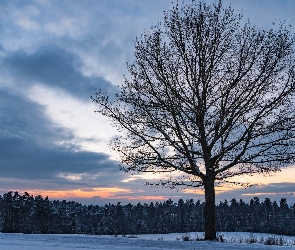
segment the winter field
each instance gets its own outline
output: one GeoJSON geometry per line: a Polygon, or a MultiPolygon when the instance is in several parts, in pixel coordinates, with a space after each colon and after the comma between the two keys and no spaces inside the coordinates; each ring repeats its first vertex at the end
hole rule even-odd
{"type": "Polygon", "coordinates": [[[88,250],[86,249],[107,250],[113,249],[132,250],[154,250],[167,249],[178,250],[219,249],[219,250],[226,249],[279,249],[283,250],[288,249],[295,249],[295,237],[266,234],[234,233],[230,233],[226,232],[219,235],[223,235],[224,242],[211,242],[197,241],[196,239],[203,237],[201,233],[179,234],[181,233],[150,235],[135,235],[122,237],[89,235],[65,235],[43,234],[9,234],[0,233],[0,250],[50,250],[57,249],[61,250],[80,249],[88,250]],[[266,245],[260,242],[264,242],[267,240],[273,239],[285,246],[271,245],[266,245]],[[246,243],[250,241],[261,243],[246,243]],[[189,241],[183,241],[184,238],[191,240],[189,241]]]}

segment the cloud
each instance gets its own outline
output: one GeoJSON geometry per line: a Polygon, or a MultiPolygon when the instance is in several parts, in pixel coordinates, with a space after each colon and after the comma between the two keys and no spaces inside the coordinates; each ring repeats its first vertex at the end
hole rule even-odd
{"type": "Polygon", "coordinates": [[[33,21],[29,18],[25,17],[22,17],[17,19],[17,24],[23,28],[28,30],[39,31],[41,28],[39,24],[33,21]]]}
{"type": "Polygon", "coordinates": [[[295,193],[295,183],[293,182],[284,182],[280,183],[270,183],[266,185],[264,185],[258,186],[256,192],[265,193],[286,193],[290,192],[295,193]]]}
{"type": "Polygon", "coordinates": [[[120,181],[120,174],[111,174],[119,170],[117,162],[110,160],[108,154],[84,151],[75,145],[70,145],[67,147],[59,146],[54,143],[58,140],[68,140],[72,138],[73,134],[65,128],[56,127],[44,114],[44,107],[38,105],[30,101],[19,97],[3,90],[0,90],[0,157],[1,178],[18,178],[28,180],[37,180],[42,179],[61,184],[78,184],[86,186],[101,183],[98,185],[109,185],[109,180],[120,181]],[[69,178],[80,175],[80,179],[69,178]]]}
{"type": "Polygon", "coordinates": [[[100,153],[77,151],[56,146],[53,148],[49,145],[41,146],[24,138],[15,138],[9,137],[7,138],[1,138],[0,140],[1,154],[0,152],[1,161],[0,166],[2,177],[15,177],[29,179],[34,179],[39,178],[44,179],[61,178],[65,181],[74,181],[74,178],[65,178],[68,176],[85,173],[94,174],[98,173],[107,169],[115,168],[117,164],[109,160],[107,155],[100,153]],[[68,173],[63,175],[59,173],[68,173]]]}
{"type": "Polygon", "coordinates": [[[55,87],[62,88],[78,98],[90,101],[90,97],[95,92],[96,88],[107,91],[111,94],[116,91],[116,87],[100,77],[91,77],[83,76],[79,69],[81,66],[81,62],[79,58],[73,54],[55,46],[51,46],[47,47],[44,47],[32,53],[28,53],[23,51],[17,51],[10,53],[2,60],[2,64],[5,69],[18,85],[30,86],[38,82],[54,88],[55,87]]]}
{"type": "MultiPolygon", "coordinates": [[[[25,137],[29,138],[35,141],[42,141],[43,138],[47,138],[51,144],[55,140],[59,133],[53,133],[51,126],[44,114],[44,107],[38,105],[26,99],[19,96],[17,90],[13,93],[6,89],[0,89],[0,125],[0,134],[2,138],[12,137],[13,138],[21,139],[25,137]]],[[[65,130],[63,132],[64,136],[66,136],[65,130]]]]}
{"type": "Polygon", "coordinates": [[[233,189],[218,193],[216,196],[217,200],[220,201],[226,199],[228,200],[234,198],[238,199],[242,199],[247,202],[252,198],[255,197],[259,197],[262,202],[264,198],[269,198],[273,201],[274,200],[278,201],[282,198],[287,198],[288,202],[293,203],[295,202],[295,183],[293,182],[283,182],[279,183],[270,183],[262,185],[258,185],[253,187],[247,188],[233,188],[233,189]]]}

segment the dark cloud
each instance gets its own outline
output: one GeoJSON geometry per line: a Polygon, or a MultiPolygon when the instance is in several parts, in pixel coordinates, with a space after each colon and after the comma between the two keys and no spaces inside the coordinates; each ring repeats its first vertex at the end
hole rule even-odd
{"type": "Polygon", "coordinates": [[[227,191],[217,194],[216,197],[217,201],[230,200],[233,198],[240,199],[242,199],[247,202],[254,197],[259,197],[262,202],[265,198],[271,198],[269,199],[278,201],[282,198],[286,198],[290,202],[295,202],[295,183],[285,182],[281,182],[283,183],[271,183],[263,185],[259,185],[248,188],[240,188],[227,191]]]}
{"type": "MultiPolygon", "coordinates": [[[[2,138],[9,137],[22,138],[26,137],[36,141],[41,140],[45,138],[51,142],[56,139],[57,134],[50,129],[52,125],[44,115],[44,107],[43,107],[20,96],[15,93],[12,93],[6,90],[0,88],[0,135],[2,138]]],[[[64,132],[64,137],[66,134],[64,132]]]]}
{"type": "MultiPolygon", "coordinates": [[[[118,164],[114,161],[109,160],[109,156],[103,153],[99,153],[83,151],[75,147],[62,147],[55,144],[56,140],[67,140],[73,137],[70,131],[54,126],[43,114],[43,107],[20,97],[0,89],[0,165],[1,177],[14,178],[23,178],[27,180],[44,179],[66,184],[73,183],[78,183],[59,176],[62,172],[65,176],[73,174],[80,174],[85,173],[98,175],[92,182],[100,181],[105,183],[109,177],[115,180],[120,177],[110,174],[118,169],[118,164]]],[[[81,179],[80,184],[88,185],[85,181],[81,179]]]]}
{"type": "MultiPolygon", "coordinates": [[[[285,182],[281,182],[283,183],[270,183],[266,185],[262,185],[255,188],[255,192],[260,193],[286,193],[291,192],[295,193],[295,183],[285,182]]],[[[249,189],[250,192],[248,193],[251,193],[251,189],[249,189]]]]}
{"type": "Polygon", "coordinates": [[[96,88],[112,93],[116,91],[116,88],[104,79],[99,77],[91,77],[83,76],[79,69],[81,67],[81,63],[78,57],[56,46],[43,47],[31,54],[23,51],[18,51],[8,54],[3,60],[2,66],[15,80],[17,84],[25,85],[38,83],[45,84],[51,87],[56,87],[64,89],[77,97],[84,99],[89,99],[91,95],[95,92],[96,88]]]}
{"type": "Polygon", "coordinates": [[[30,179],[34,179],[38,178],[47,179],[56,178],[58,173],[69,173],[73,174],[90,173],[96,173],[103,170],[115,168],[116,163],[108,160],[108,156],[102,153],[86,152],[81,151],[76,152],[72,150],[59,147],[41,146],[30,140],[26,140],[26,138],[0,138],[0,146],[1,150],[0,155],[1,160],[0,167],[2,177],[14,177],[30,179]]]}

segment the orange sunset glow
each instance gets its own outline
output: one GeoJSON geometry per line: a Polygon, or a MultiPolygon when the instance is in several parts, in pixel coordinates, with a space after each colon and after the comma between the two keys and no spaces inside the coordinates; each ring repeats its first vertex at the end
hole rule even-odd
{"type": "MultiPolygon", "coordinates": [[[[164,195],[149,187],[144,189],[133,190],[129,188],[123,188],[118,186],[116,187],[111,187],[105,188],[101,187],[67,190],[51,190],[39,189],[23,190],[23,192],[27,191],[31,195],[36,196],[41,194],[43,198],[47,196],[51,199],[74,199],[78,198],[85,199],[90,199],[94,197],[98,197],[106,200],[114,198],[119,201],[131,202],[136,200],[149,201],[163,201],[168,199],[169,195],[164,195]]],[[[268,184],[272,183],[293,183],[293,177],[295,172],[295,168],[293,165],[292,167],[283,169],[283,170],[271,176],[266,177],[259,175],[251,177],[244,177],[243,181],[252,181],[251,184],[256,184],[260,187],[267,187],[268,184]]],[[[285,195],[295,197],[295,192],[256,192],[251,188],[247,188],[245,189],[238,185],[224,185],[216,187],[216,195],[225,194],[228,192],[234,192],[237,190],[242,191],[241,196],[252,198],[255,196],[272,196],[276,195],[281,197],[285,195]]],[[[184,198],[202,199],[204,195],[204,190],[201,188],[187,188],[178,190],[178,192],[171,190],[170,195],[174,192],[173,199],[184,198]]],[[[128,183],[132,184],[132,182],[139,179],[140,180],[147,177],[141,174],[138,178],[135,176],[122,180],[122,183],[128,183]]],[[[151,181],[161,178],[158,176],[156,179],[154,174],[152,177],[151,181]]],[[[142,182],[142,187],[144,187],[142,182]]]]}

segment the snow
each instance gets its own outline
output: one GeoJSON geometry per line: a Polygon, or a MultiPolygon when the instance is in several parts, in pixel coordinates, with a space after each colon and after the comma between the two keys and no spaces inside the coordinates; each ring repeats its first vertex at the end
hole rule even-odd
{"type": "Polygon", "coordinates": [[[226,249],[226,250],[235,249],[239,250],[254,249],[269,249],[267,250],[278,249],[284,250],[289,249],[295,249],[295,245],[291,246],[295,241],[295,237],[287,236],[282,236],[290,246],[280,246],[266,245],[259,243],[248,244],[246,243],[235,243],[229,242],[233,239],[237,239],[253,237],[257,238],[273,236],[273,235],[262,234],[236,233],[220,233],[227,242],[215,242],[193,241],[184,241],[180,239],[184,236],[188,236],[191,238],[201,237],[203,233],[196,233],[182,234],[178,233],[170,234],[160,234],[138,235],[123,237],[88,235],[73,235],[33,234],[20,234],[0,233],[0,250],[40,250],[46,250],[68,250],[81,249],[86,250],[90,249],[103,250],[117,249],[126,250],[158,250],[162,249],[181,250],[217,249],[221,250],[226,249]]]}

